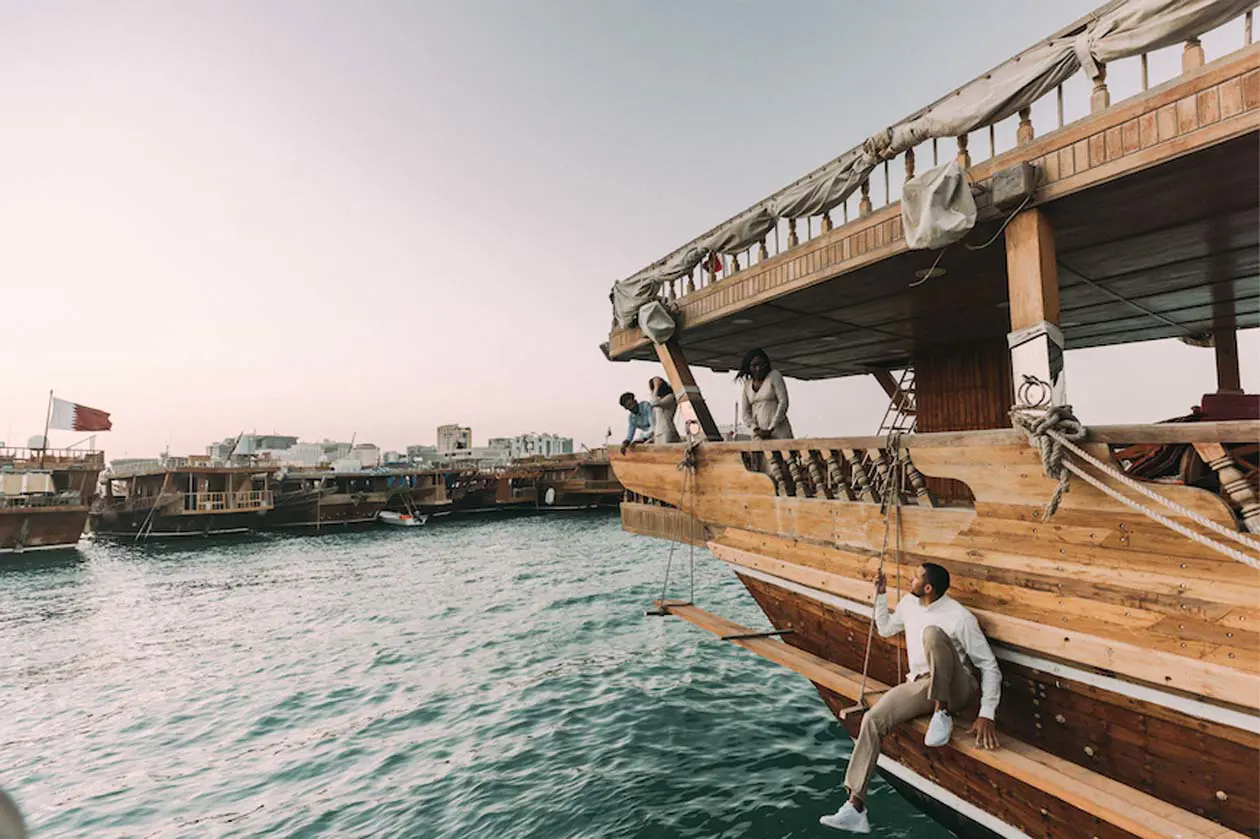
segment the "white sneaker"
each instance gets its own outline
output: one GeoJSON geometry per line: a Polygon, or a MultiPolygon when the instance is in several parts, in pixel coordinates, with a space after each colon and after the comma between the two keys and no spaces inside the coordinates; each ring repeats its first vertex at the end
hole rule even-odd
{"type": "Polygon", "coordinates": [[[856,833],[870,833],[870,826],[866,810],[858,811],[849,800],[834,814],[822,816],[820,820],[821,825],[856,833]]]}
{"type": "Polygon", "coordinates": [[[952,718],[946,710],[935,711],[931,718],[925,738],[925,745],[929,747],[940,747],[948,744],[952,733],[952,718]]]}

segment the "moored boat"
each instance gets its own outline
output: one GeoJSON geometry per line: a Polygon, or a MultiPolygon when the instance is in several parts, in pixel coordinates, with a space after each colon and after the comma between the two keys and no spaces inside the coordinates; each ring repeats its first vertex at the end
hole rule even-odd
{"type": "Polygon", "coordinates": [[[0,554],[73,548],[82,536],[96,490],[98,476],[104,467],[103,452],[71,449],[0,448],[0,554]]]}
{"type": "Polygon", "coordinates": [[[403,527],[420,527],[427,523],[429,516],[424,514],[400,512],[389,510],[381,510],[377,516],[378,520],[384,524],[403,527]]]}
{"type": "Polygon", "coordinates": [[[159,460],[124,464],[106,471],[102,477],[105,491],[93,506],[90,518],[91,531],[97,536],[143,540],[158,538],[239,535],[258,529],[264,516],[273,509],[273,494],[268,471],[254,466],[222,466],[187,458],[164,458],[159,460]]]}
{"type": "Polygon", "coordinates": [[[880,692],[906,678],[899,644],[871,636],[873,578],[884,570],[894,604],[919,563],[939,563],[954,575],[950,595],[974,612],[999,659],[1003,684],[996,718],[1003,748],[981,750],[960,732],[943,748],[925,749],[923,723],[902,726],[887,738],[878,766],[887,780],[961,835],[1051,837],[1260,835],[1260,542],[1255,460],[1260,399],[1241,393],[1236,330],[1260,325],[1257,283],[1260,101],[1260,48],[1252,44],[1250,3],[1170,4],[1125,0],[1108,4],[618,284],[615,293],[620,320],[604,350],[612,360],[659,360],[703,440],[688,445],[642,446],[610,460],[632,498],[621,506],[626,530],[701,544],[736,573],[780,636],[756,633],[690,603],[667,601],[659,609],[806,676],[852,736],[880,692]],[[879,436],[722,441],[688,364],[732,371],[751,347],[765,347],[784,376],[814,380],[874,374],[890,396],[892,419],[879,436]],[[1218,392],[1205,394],[1192,422],[1092,427],[1071,415],[1065,350],[1168,338],[1214,346],[1218,392]],[[1060,85],[1083,67],[1094,85],[1087,116],[1066,122],[1060,85]],[[1146,51],[1183,42],[1181,73],[1148,86],[1146,51]],[[1112,104],[1106,80],[1122,60],[1141,67],[1141,91],[1112,104]],[[1224,26],[1243,46],[1207,63],[1199,36],[1224,26]],[[1010,119],[1014,143],[999,151],[991,127],[1010,119]],[[974,164],[970,139],[987,132],[992,153],[974,164]],[[892,161],[907,174],[900,202],[890,191],[892,161]],[[1038,137],[1032,112],[1058,116],[1058,126],[1038,137]],[[875,207],[871,182],[885,184],[885,206],[875,207]]]}

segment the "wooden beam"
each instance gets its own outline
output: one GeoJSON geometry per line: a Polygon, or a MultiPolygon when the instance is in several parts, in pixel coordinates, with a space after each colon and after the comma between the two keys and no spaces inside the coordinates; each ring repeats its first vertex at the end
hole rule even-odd
{"type": "Polygon", "coordinates": [[[1214,330],[1214,347],[1217,377],[1217,393],[1243,393],[1241,383],[1237,339],[1236,332],[1232,325],[1214,330]]]}
{"type": "Polygon", "coordinates": [[[1010,308],[1011,332],[1045,321],[1058,325],[1060,316],[1058,279],[1053,230],[1045,213],[1037,208],[1019,213],[1009,224],[1006,231],[1006,243],[1010,308]]]}
{"type": "Polygon", "coordinates": [[[684,407],[684,419],[696,421],[707,439],[713,441],[721,441],[721,434],[699,390],[681,347],[675,338],[664,344],[655,344],[656,351],[678,400],[680,406],[688,406],[692,415],[688,417],[688,409],[684,407]]]}
{"type": "Polygon", "coordinates": [[[1011,354],[1012,381],[1017,402],[1063,405],[1067,402],[1063,360],[1064,340],[1058,325],[1060,316],[1058,273],[1053,229],[1046,214],[1038,207],[1020,213],[1012,219],[1005,232],[1011,331],[1007,338],[1011,354]],[[1045,387],[1023,388],[1032,378],[1044,383],[1045,387]]]}

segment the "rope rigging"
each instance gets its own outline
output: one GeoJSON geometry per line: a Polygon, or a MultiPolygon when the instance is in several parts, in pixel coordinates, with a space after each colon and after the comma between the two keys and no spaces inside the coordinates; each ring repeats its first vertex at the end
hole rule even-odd
{"type": "Polygon", "coordinates": [[[1070,405],[1051,406],[1049,385],[1027,374],[1017,393],[1017,401],[1010,413],[1013,425],[1026,433],[1029,442],[1039,453],[1046,476],[1057,480],[1058,484],[1042,516],[1047,521],[1055,512],[1063,495],[1069,489],[1069,473],[1078,477],[1116,501],[1195,542],[1241,562],[1260,571],[1260,543],[1171,500],[1092,455],[1076,444],[1086,439],[1087,431],[1074,416],[1070,405]],[[1066,456],[1066,451],[1113,481],[1163,506],[1172,513],[1194,522],[1204,529],[1237,543],[1252,552],[1247,554],[1169,518],[1141,502],[1127,496],[1097,476],[1089,473],[1083,465],[1066,456]]]}
{"type": "MultiPolygon", "coordinates": [[[[896,587],[900,593],[902,556],[901,533],[902,494],[905,478],[905,462],[900,449],[900,431],[889,431],[887,447],[892,463],[887,472],[881,491],[881,512],[884,517],[885,526],[876,579],[882,578],[888,551],[889,536],[895,518],[894,552],[896,567],[896,587]]],[[[858,699],[856,704],[841,711],[841,716],[868,709],[865,702],[871,652],[876,624],[875,607],[873,603],[868,630],[858,699]]],[[[900,637],[897,642],[897,674],[899,684],[903,676],[902,649],[900,637]]]]}

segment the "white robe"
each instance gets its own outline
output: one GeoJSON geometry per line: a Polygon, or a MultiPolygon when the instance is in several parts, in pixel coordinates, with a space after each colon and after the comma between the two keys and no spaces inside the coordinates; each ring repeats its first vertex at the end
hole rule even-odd
{"type": "Polygon", "coordinates": [[[754,388],[752,377],[744,379],[741,391],[740,405],[742,422],[751,430],[760,429],[770,431],[772,439],[792,439],[794,435],[787,417],[789,402],[787,388],[781,373],[776,370],[771,370],[759,389],[754,388]]]}
{"type": "Polygon", "coordinates": [[[675,394],[671,393],[661,397],[653,396],[649,400],[653,410],[653,442],[657,444],[664,444],[681,442],[681,438],[677,431],[675,424],[675,416],[677,401],[675,394]]]}

